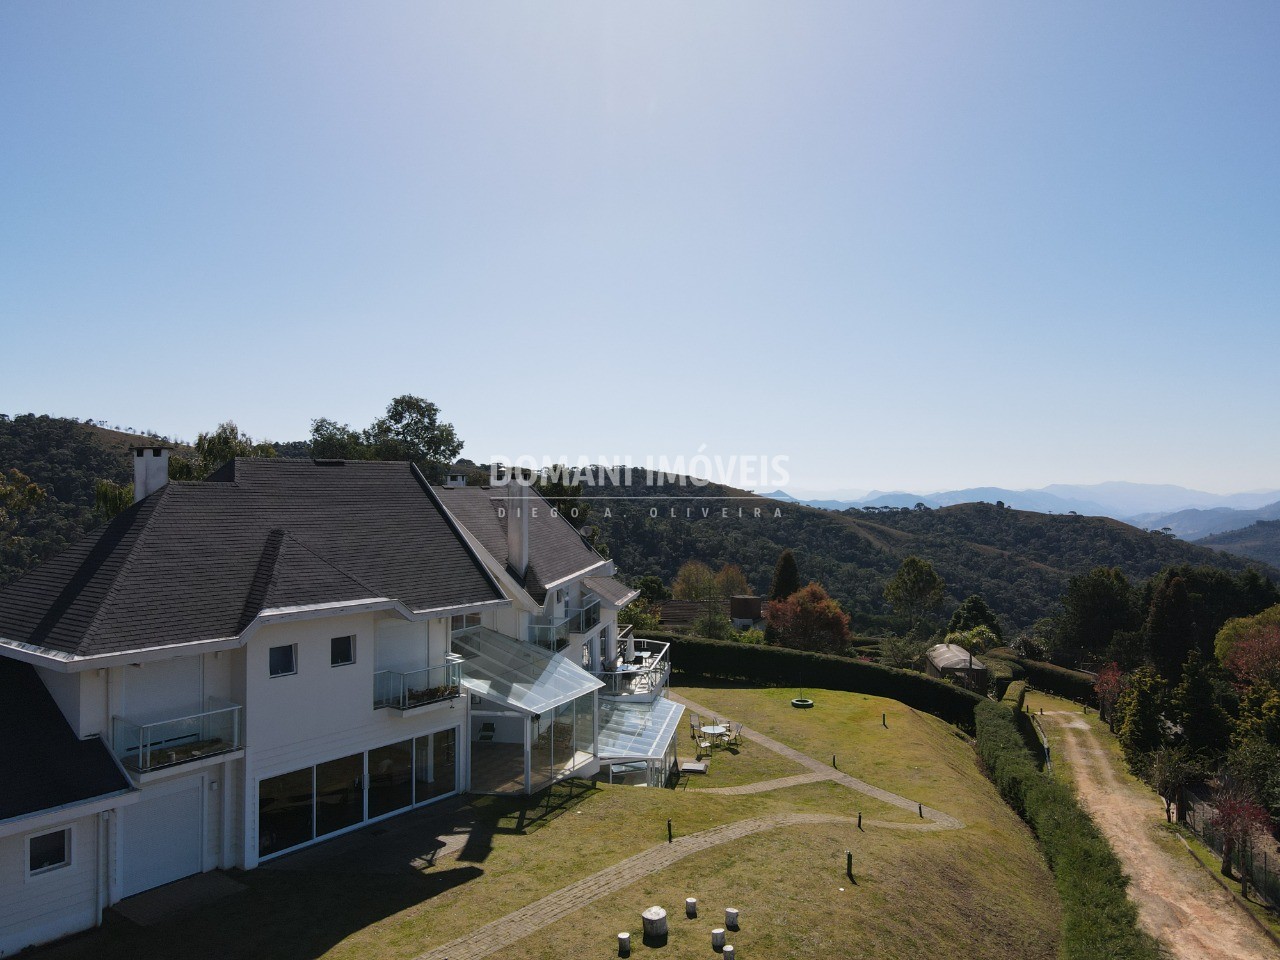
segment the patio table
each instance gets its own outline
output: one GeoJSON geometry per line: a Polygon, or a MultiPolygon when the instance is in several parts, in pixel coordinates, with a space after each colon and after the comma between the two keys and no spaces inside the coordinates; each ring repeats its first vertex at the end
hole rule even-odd
{"type": "Polygon", "coordinates": [[[704,734],[712,736],[718,736],[725,733],[729,730],[726,726],[718,724],[701,726],[700,731],[704,734]]]}

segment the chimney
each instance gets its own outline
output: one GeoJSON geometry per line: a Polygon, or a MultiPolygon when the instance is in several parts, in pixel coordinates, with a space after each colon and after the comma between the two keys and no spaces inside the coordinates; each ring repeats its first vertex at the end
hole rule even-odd
{"type": "Polygon", "coordinates": [[[466,472],[459,472],[455,471],[447,474],[445,486],[451,488],[466,487],[467,483],[466,472]]]}
{"type": "Polygon", "coordinates": [[[138,502],[165,486],[168,481],[168,467],[171,448],[164,446],[138,446],[129,448],[134,455],[134,503],[138,502]]]}
{"type": "Polygon", "coordinates": [[[529,561],[529,509],[528,486],[529,481],[509,470],[507,480],[508,491],[507,498],[507,534],[508,564],[517,576],[523,580],[526,573],[529,561]]]}

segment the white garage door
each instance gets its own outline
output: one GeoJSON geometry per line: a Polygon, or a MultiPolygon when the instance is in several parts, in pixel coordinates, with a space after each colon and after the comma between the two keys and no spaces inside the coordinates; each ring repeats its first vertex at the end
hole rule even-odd
{"type": "Polygon", "coordinates": [[[202,812],[202,783],[198,779],[193,783],[189,781],[163,789],[161,794],[122,808],[123,896],[129,896],[201,871],[202,812]]]}

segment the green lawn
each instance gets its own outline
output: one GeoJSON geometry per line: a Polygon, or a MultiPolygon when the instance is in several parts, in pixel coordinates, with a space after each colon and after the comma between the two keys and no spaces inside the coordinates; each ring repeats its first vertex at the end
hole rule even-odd
{"type": "MultiPolygon", "coordinates": [[[[799,691],[720,687],[679,689],[690,698],[827,763],[834,752],[841,770],[961,818],[964,830],[927,833],[830,823],[798,825],[767,831],[690,856],[526,938],[504,954],[529,959],[616,955],[616,932],[630,929],[639,948],[639,912],[652,903],[666,905],[674,923],[665,958],[703,957],[709,953],[709,932],[730,905],[742,910],[743,930],[731,939],[747,957],[858,956],[920,960],[980,957],[1048,960],[1057,954],[1060,914],[1051,876],[1026,826],[1004,805],[978,770],[970,743],[948,725],[889,700],[810,689],[816,708],[796,711],[788,703],[799,691]],[[697,896],[706,910],[698,922],[683,919],[684,897],[697,896]],[[844,877],[844,850],[854,851],[856,885],[844,877]]],[[[43,960],[119,960],[161,956],[177,960],[250,958],[406,960],[666,839],[668,818],[679,836],[769,812],[816,812],[919,823],[912,814],[826,781],[744,796],[709,795],[700,789],[766,780],[802,772],[796,763],[748,741],[736,752],[716,751],[709,777],[689,778],[676,790],[570,784],[528,801],[481,799],[443,817],[416,813],[238,877],[250,890],[145,930],[120,923],[37,954],[43,960]],[[459,854],[432,857],[440,829],[473,820],[478,826],[459,854]]]]}

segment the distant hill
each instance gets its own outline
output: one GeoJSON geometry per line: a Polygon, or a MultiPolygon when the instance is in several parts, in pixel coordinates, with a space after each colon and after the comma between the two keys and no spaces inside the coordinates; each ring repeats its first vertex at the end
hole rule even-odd
{"type": "Polygon", "coordinates": [[[779,551],[788,546],[796,552],[802,579],[820,579],[866,629],[882,624],[889,611],[882,597],[883,586],[905,557],[914,553],[931,561],[948,584],[948,611],[971,593],[982,593],[1010,628],[1024,627],[1050,612],[1071,576],[1101,565],[1118,566],[1134,579],[1143,579],[1172,564],[1206,564],[1238,572],[1250,562],[1106,518],[1045,514],[976,503],[933,509],[874,509],[833,512],[751,495],[734,488],[711,486],[700,489],[647,486],[633,480],[633,485],[588,491],[584,498],[608,496],[593,506],[604,538],[626,576],[655,574],[669,581],[684,560],[740,564],[756,591],[767,591],[779,551]]]}
{"type": "Polygon", "coordinates": [[[1248,527],[1219,534],[1199,540],[1197,544],[1217,550],[1249,558],[1280,567],[1280,519],[1267,521],[1259,521],[1248,527]]]}
{"type": "Polygon", "coordinates": [[[1245,528],[1258,521],[1280,520],[1280,500],[1255,510],[1244,510],[1221,507],[1207,510],[1193,509],[1163,514],[1145,514],[1130,518],[1129,522],[1144,529],[1159,530],[1167,527],[1177,536],[1187,540],[1195,541],[1212,535],[1245,528]]]}
{"type": "MultiPolygon", "coordinates": [[[[1268,506],[1280,498],[1280,491],[1263,491],[1226,495],[1213,494],[1172,485],[1110,482],[1090,485],[1053,484],[1039,489],[1016,490],[997,487],[980,487],[921,494],[902,491],[887,492],[873,491],[863,498],[853,500],[796,498],[781,490],[763,495],[826,509],[840,509],[878,507],[911,508],[920,503],[932,508],[968,503],[1002,503],[1015,509],[1051,513],[1074,513],[1120,519],[1155,531],[1169,525],[1179,536],[1189,539],[1216,531],[1207,529],[1196,535],[1182,534],[1173,523],[1162,522],[1177,511],[1250,511],[1268,506]]],[[[1273,516],[1240,517],[1240,526],[1273,516]]]]}

